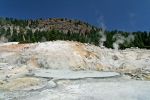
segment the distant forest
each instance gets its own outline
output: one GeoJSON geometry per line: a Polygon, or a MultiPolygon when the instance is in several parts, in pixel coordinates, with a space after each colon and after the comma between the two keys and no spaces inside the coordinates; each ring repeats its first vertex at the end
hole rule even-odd
{"type": "Polygon", "coordinates": [[[49,30],[37,30],[33,31],[32,29],[35,27],[37,27],[38,21],[36,20],[31,20],[31,24],[29,25],[27,20],[20,20],[9,18],[0,18],[0,41],[3,42],[14,42],[25,43],[42,42],[46,41],[63,40],[78,41],[78,42],[94,44],[94,45],[98,46],[102,45],[108,48],[114,48],[115,45],[122,49],[133,47],[145,48],[150,49],[150,32],[139,32],[141,31],[135,32],[125,32],[116,30],[112,31],[105,30],[101,29],[96,29],[96,30],[92,28],[89,33],[73,33],[69,31],[66,33],[60,30],[53,30],[55,29],[49,30]],[[16,27],[20,27],[18,32],[18,28],[16,27]],[[31,25],[33,26],[30,26],[31,25]],[[27,27],[29,28],[26,28],[27,27]]]}

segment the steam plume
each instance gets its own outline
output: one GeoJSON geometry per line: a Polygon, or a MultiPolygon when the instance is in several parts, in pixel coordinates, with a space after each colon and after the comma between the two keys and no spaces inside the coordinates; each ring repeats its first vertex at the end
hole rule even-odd
{"type": "Polygon", "coordinates": [[[117,50],[120,48],[119,45],[124,43],[126,41],[128,43],[132,43],[130,42],[134,41],[134,35],[133,34],[129,34],[128,37],[125,38],[123,35],[119,34],[115,34],[113,37],[113,39],[117,40],[113,43],[113,47],[116,51],[117,50]]]}
{"type": "Polygon", "coordinates": [[[125,41],[125,37],[120,34],[115,34],[113,37],[113,39],[117,40],[113,43],[113,47],[116,51],[117,50],[119,49],[119,45],[124,43],[125,41]]]}
{"type": "Polygon", "coordinates": [[[5,36],[1,36],[0,39],[0,43],[4,43],[8,42],[8,40],[5,36]]]}
{"type": "Polygon", "coordinates": [[[102,16],[101,15],[98,21],[99,26],[102,28],[99,32],[100,37],[99,42],[99,46],[102,47],[104,46],[104,42],[106,41],[106,36],[105,31],[106,27],[104,23],[104,17],[102,16]]]}

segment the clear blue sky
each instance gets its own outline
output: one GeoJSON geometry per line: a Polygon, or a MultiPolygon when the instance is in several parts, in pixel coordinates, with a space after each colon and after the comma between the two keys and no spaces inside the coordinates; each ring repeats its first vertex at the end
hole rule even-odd
{"type": "Polygon", "coordinates": [[[150,31],[150,0],[0,0],[0,16],[3,17],[11,17],[24,19],[31,18],[54,18],[52,17],[66,18],[77,19],[85,21],[89,23],[97,26],[101,24],[99,23],[104,23],[107,29],[112,30],[112,29],[116,29],[126,31],[139,31],[137,30],[144,31],[150,31]]]}

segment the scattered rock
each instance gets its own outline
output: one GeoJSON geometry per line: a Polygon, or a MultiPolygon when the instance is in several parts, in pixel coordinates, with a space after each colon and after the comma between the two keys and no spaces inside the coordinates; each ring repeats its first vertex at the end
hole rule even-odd
{"type": "Polygon", "coordinates": [[[57,84],[52,80],[51,79],[48,83],[48,87],[53,88],[57,86],[57,84]]]}
{"type": "Polygon", "coordinates": [[[113,58],[111,59],[115,60],[118,60],[119,58],[115,55],[111,57],[113,58]]]}

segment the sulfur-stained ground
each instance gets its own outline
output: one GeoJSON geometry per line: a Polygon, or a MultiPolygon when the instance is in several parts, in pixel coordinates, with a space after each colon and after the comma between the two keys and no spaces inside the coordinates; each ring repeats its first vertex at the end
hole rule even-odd
{"type": "Polygon", "coordinates": [[[97,47],[93,45],[69,41],[55,41],[51,42],[47,42],[30,44],[8,43],[0,44],[0,100],[150,100],[150,63],[150,50],[142,49],[136,49],[116,50],[104,48],[97,47]]]}

